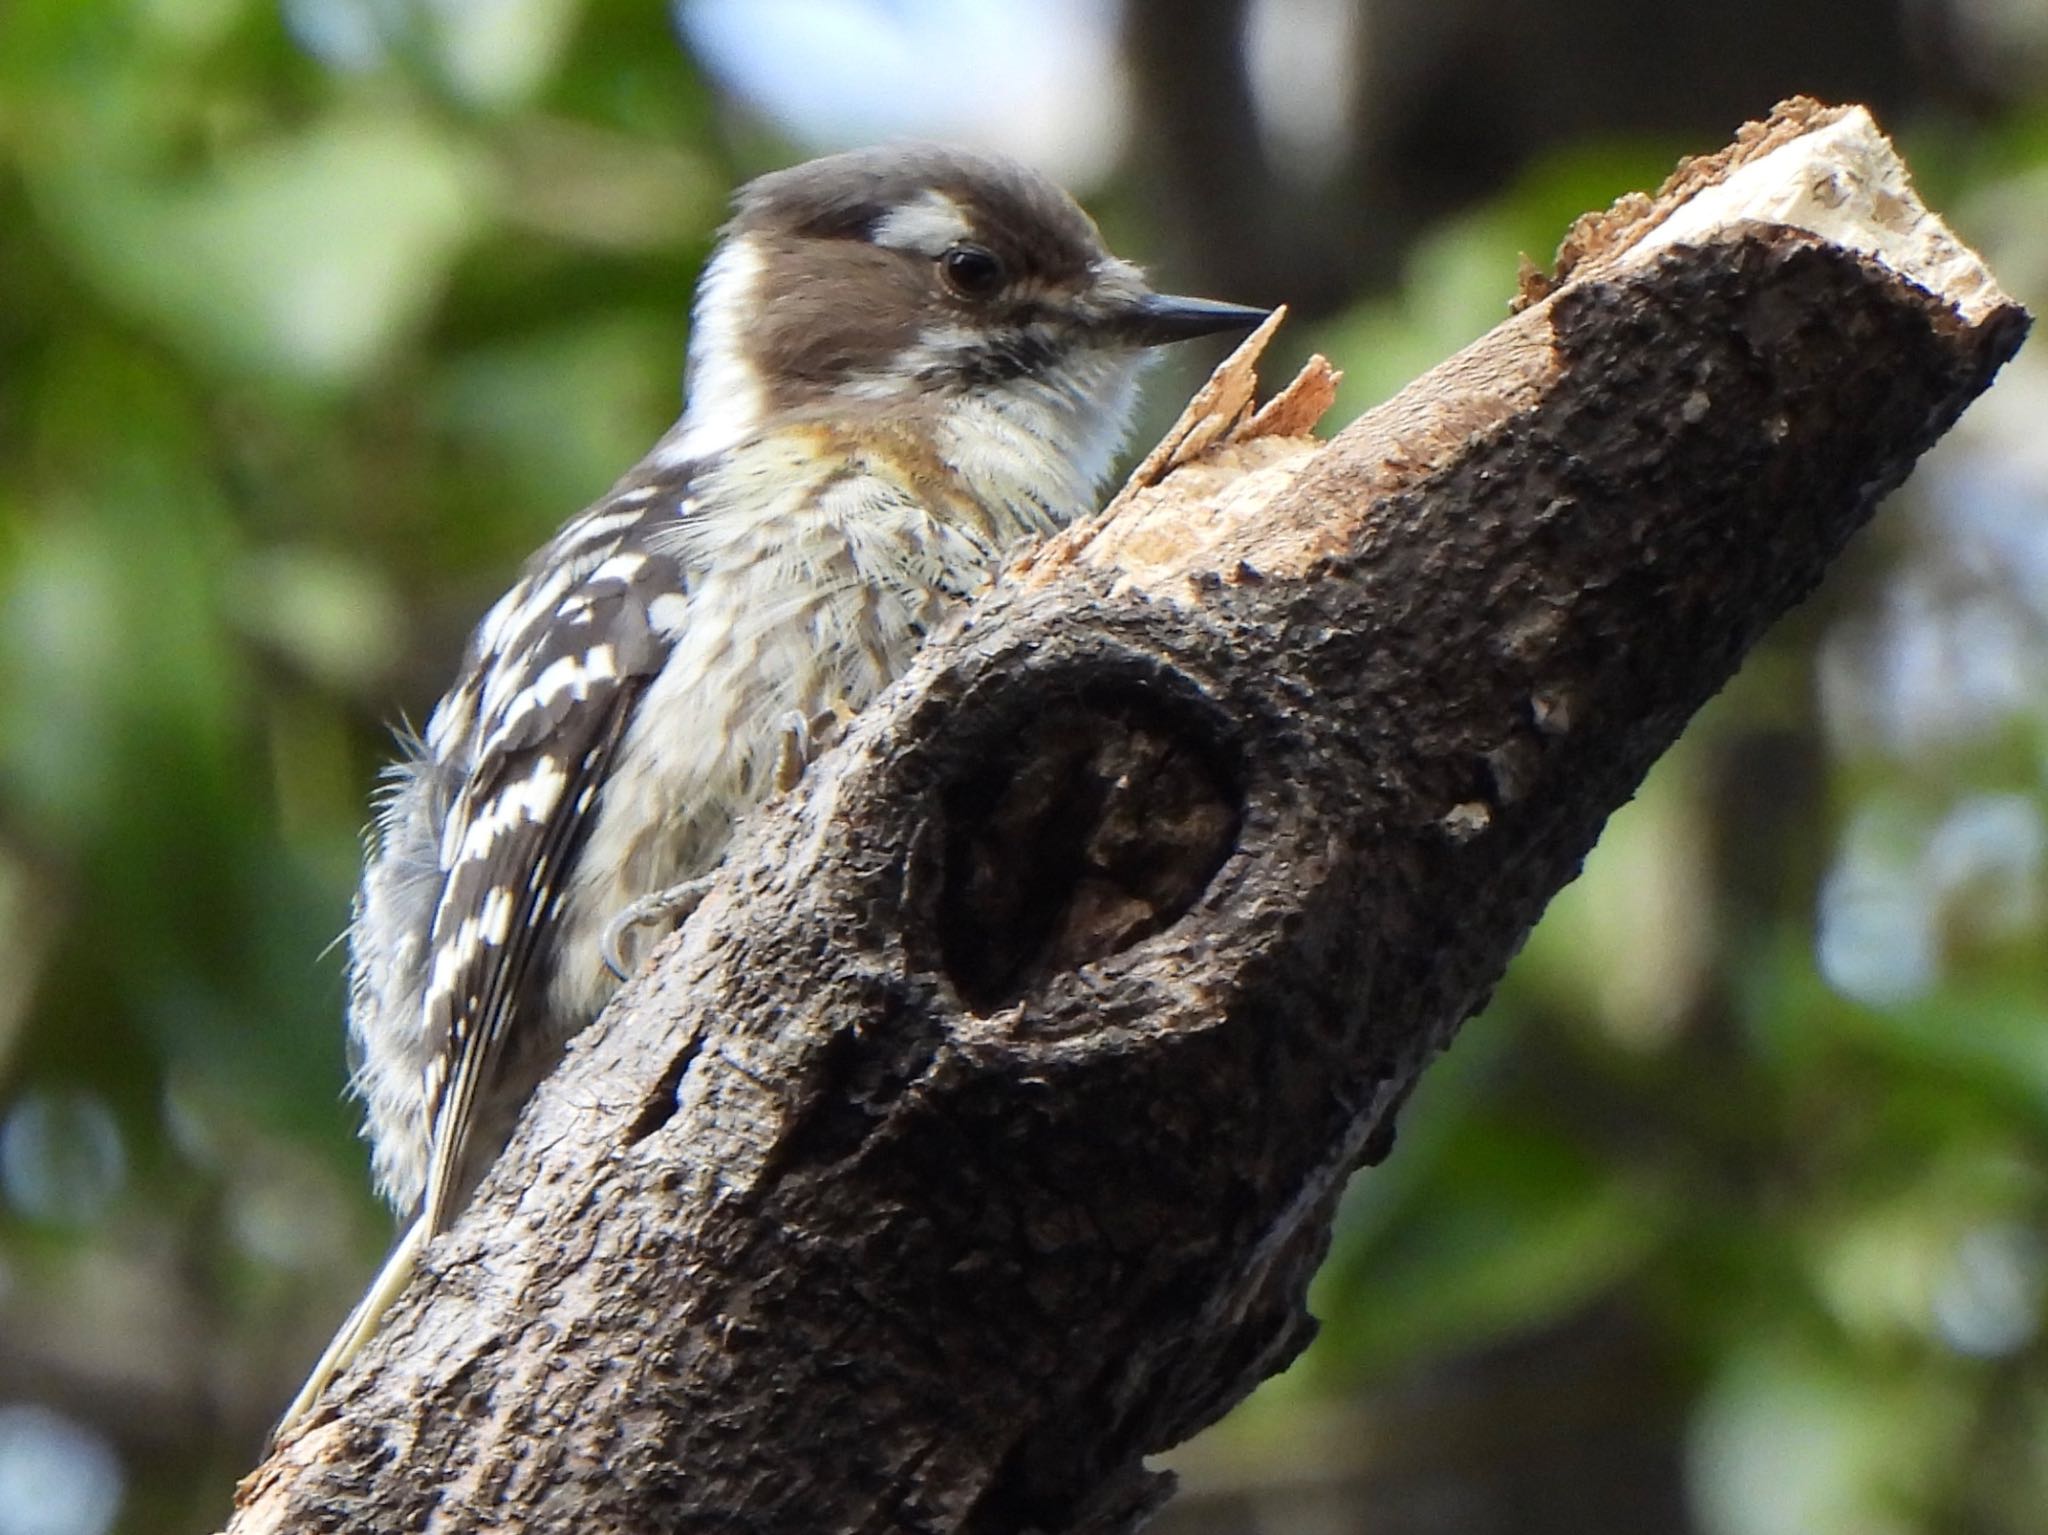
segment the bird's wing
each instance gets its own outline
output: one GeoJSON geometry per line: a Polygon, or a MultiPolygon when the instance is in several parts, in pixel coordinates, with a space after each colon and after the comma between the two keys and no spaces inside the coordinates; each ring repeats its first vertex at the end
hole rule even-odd
{"type": "Polygon", "coordinates": [[[468,1162],[479,1094],[487,1093],[522,1029],[549,1026],[536,1015],[548,977],[535,966],[556,929],[577,856],[596,816],[598,798],[637,698],[664,660],[669,644],[649,618],[655,599],[683,591],[683,570],[650,534],[676,520],[679,492],[663,493],[652,507],[643,490],[608,498],[565,528],[479,626],[461,682],[437,710],[425,740],[430,756],[467,764],[439,830],[440,893],[434,909],[420,1020],[428,1048],[424,1096],[431,1128],[422,1212],[429,1233],[443,1229],[473,1178],[468,1162]]]}

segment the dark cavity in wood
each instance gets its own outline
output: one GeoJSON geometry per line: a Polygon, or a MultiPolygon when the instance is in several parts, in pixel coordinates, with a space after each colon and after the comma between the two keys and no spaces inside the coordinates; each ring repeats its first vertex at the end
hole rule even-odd
{"type": "Polygon", "coordinates": [[[1242,794],[1205,725],[1132,686],[1058,698],[1037,688],[1011,734],[989,742],[989,754],[942,788],[943,869],[934,920],[942,969],[970,1009],[986,1014],[1030,994],[1049,978],[1112,955],[1166,928],[1193,906],[1237,842],[1242,794]]]}

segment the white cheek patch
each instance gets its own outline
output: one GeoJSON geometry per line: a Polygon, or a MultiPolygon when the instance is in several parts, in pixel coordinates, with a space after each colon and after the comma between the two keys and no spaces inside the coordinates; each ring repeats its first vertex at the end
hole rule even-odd
{"type": "Polygon", "coordinates": [[[954,244],[966,239],[974,232],[971,222],[952,199],[935,190],[927,190],[916,199],[892,210],[875,224],[870,240],[876,245],[935,258],[954,244]]]}
{"type": "Polygon", "coordinates": [[[703,273],[692,321],[687,373],[687,398],[684,416],[648,456],[650,464],[670,466],[722,452],[757,429],[767,414],[767,391],[746,351],[742,325],[754,313],[765,261],[753,240],[740,237],[721,246],[703,273]]]}

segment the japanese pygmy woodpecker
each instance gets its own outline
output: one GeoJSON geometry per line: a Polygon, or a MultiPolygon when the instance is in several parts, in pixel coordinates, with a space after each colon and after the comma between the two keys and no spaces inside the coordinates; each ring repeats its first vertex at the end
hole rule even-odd
{"type": "Polygon", "coordinates": [[[430,1238],[448,1226],[505,1142],[528,1095],[617,988],[618,945],[653,914],[675,919],[725,850],[736,822],[802,763],[812,725],[861,708],[900,672],[943,613],[987,582],[1019,547],[1092,509],[1130,424],[1141,358],[1156,344],[1252,325],[1264,311],[1154,293],[1063,190],[1011,161],[928,146],[896,146],[831,156],[746,185],[699,286],[690,340],[685,413],[649,454],[543,547],[474,631],[455,681],[383,788],[350,934],[348,1028],[376,1180],[410,1228],[285,1418],[291,1423],[368,1338],[430,1238]]]}

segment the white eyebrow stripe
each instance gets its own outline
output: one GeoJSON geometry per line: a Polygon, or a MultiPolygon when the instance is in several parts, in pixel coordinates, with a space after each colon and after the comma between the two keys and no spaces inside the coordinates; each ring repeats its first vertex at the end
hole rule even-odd
{"type": "Polygon", "coordinates": [[[927,190],[916,199],[893,209],[875,223],[871,238],[874,244],[936,258],[952,245],[971,236],[973,225],[956,202],[938,190],[927,190]]]}

